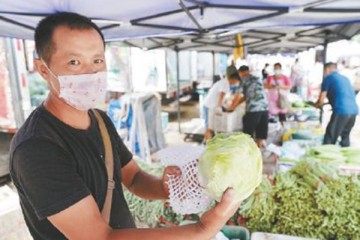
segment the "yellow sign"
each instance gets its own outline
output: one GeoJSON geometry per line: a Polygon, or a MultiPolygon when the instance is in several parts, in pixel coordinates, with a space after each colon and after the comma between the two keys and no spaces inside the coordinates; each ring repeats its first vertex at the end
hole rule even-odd
{"type": "Polygon", "coordinates": [[[235,38],[235,46],[233,52],[233,58],[234,64],[238,58],[243,58],[245,54],[244,53],[243,40],[240,34],[237,34],[235,38]]]}

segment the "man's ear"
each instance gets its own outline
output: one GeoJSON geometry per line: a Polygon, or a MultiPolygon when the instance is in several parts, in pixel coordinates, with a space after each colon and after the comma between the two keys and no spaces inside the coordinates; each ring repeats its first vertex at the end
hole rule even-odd
{"type": "Polygon", "coordinates": [[[47,81],[49,81],[50,77],[50,74],[47,68],[44,64],[40,59],[34,59],[34,64],[37,70],[42,77],[47,81]]]}

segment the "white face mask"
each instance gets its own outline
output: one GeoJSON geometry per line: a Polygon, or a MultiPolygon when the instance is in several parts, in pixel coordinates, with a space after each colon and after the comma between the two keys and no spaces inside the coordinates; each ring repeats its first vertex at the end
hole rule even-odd
{"type": "Polygon", "coordinates": [[[104,102],[105,100],[106,89],[107,81],[107,72],[99,72],[91,74],[67,75],[61,76],[57,76],[49,69],[45,63],[44,63],[48,70],[59,82],[60,87],[58,93],[59,97],[63,99],[67,104],[81,111],[86,111],[104,102]]]}
{"type": "Polygon", "coordinates": [[[278,69],[276,70],[274,70],[274,74],[277,75],[281,75],[282,71],[278,69]]]}

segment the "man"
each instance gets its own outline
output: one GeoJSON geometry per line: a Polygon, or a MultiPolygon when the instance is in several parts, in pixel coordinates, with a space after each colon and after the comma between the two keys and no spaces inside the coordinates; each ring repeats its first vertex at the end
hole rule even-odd
{"type": "Polygon", "coordinates": [[[241,80],[241,84],[243,91],[243,97],[242,101],[246,99],[246,113],[243,118],[243,132],[255,137],[257,145],[261,148],[263,148],[266,146],[266,142],[268,131],[268,105],[262,80],[250,74],[248,66],[243,65],[239,69],[239,73],[241,80]]]}
{"type": "Polygon", "coordinates": [[[106,87],[104,39],[100,30],[90,19],[74,13],[58,13],[47,17],[40,22],[35,31],[35,44],[40,59],[36,60],[35,64],[39,72],[49,85],[50,92],[45,102],[31,114],[14,138],[11,148],[10,166],[12,179],[18,191],[26,223],[34,239],[196,239],[208,239],[217,232],[238,207],[232,197],[233,191],[229,190],[225,193],[220,203],[204,215],[197,224],[171,229],[136,229],[123,194],[122,185],[138,196],[148,199],[167,199],[168,191],[165,182],[168,174],[180,175],[179,169],[172,167],[166,169],[163,178],[158,178],[141,171],[129,152],[117,134],[111,121],[104,112],[101,112],[113,146],[114,176],[115,188],[113,192],[111,213],[109,225],[102,217],[100,213],[102,209],[107,189],[107,174],[104,162],[104,146],[96,118],[90,110],[97,101],[102,99],[106,87]]]}
{"type": "MultiPolygon", "coordinates": [[[[204,100],[204,109],[203,107],[205,118],[205,123],[206,131],[204,136],[205,140],[210,139],[214,134],[214,126],[215,114],[221,114],[223,110],[223,106],[224,100],[225,95],[232,92],[234,94],[234,98],[238,98],[236,92],[240,82],[239,79],[240,79],[237,70],[235,66],[232,65],[227,67],[226,74],[227,79],[222,79],[216,82],[210,89],[207,95],[204,100]]],[[[231,109],[236,102],[232,101],[233,102],[229,108],[231,109]]]]}
{"type": "Polygon", "coordinates": [[[274,63],[274,75],[267,77],[265,84],[265,88],[268,89],[268,95],[269,111],[272,116],[278,116],[279,120],[283,127],[286,120],[286,115],[288,110],[284,105],[280,104],[282,100],[286,101],[288,92],[291,87],[291,82],[289,78],[282,73],[282,67],[280,63],[274,63]]]}
{"type": "Polygon", "coordinates": [[[340,135],[341,139],[340,145],[344,147],[350,146],[350,133],[355,123],[358,112],[358,107],[356,103],[354,90],[352,87],[348,78],[342,75],[337,72],[337,65],[331,62],[324,65],[324,79],[321,86],[321,92],[315,106],[319,107],[324,104],[326,97],[328,99],[333,111],[331,118],[327,126],[323,144],[336,144],[337,141],[340,135]]]}

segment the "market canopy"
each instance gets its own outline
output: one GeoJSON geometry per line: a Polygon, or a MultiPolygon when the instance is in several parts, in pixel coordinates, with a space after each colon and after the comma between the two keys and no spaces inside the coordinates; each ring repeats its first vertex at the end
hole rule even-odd
{"type": "Polygon", "coordinates": [[[28,39],[32,39],[34,29],[41,18],[52,13],[64,11],[76,12],[90,17],[102,30],[107,40],[126,40],[130,44],[145,48],[173,47],[177,49],[184,49],[222,51],[227,51],[236,45],[233,36],[238,33],[242,34],[244,40],[243,44],[248,47],[250,52],[270,52],[291,49],[297,51],[329,41],[349,38],[358,33],[360,29],[360,0],[244,0],[240,1],[232,0],[210,0],[206,1],[194,0],[163,0],[145,1],[139,0],[125,1],[107,0],[103,1],[83,0],[72,1],[68,0],[0,0],[0,36],[28,39]]]}
{"type": "MultiPolygon", "coordinates": [[[[312,47],[343,39],[348,39],[360,32],[360,24],[336,24],[338,25],[320,26],[291,27],[283,28],[259,29],[250,30],[241,33],[243,44],[247,53],[256,54],[273,54],[281,52],[294,53],[306,50],[312,47]]],[[[181,51],[187,50],[223,52],[230,53],[234,47],[238,46],[234,36],[214,37],[194,35],[191,34],[180,37],[151,37],[144,39],[134,39],[124,40],[127,44],[141,48],[150,49],[156,49],[166,47],[181,51]]]]}

